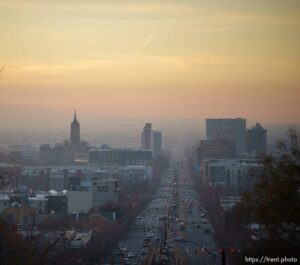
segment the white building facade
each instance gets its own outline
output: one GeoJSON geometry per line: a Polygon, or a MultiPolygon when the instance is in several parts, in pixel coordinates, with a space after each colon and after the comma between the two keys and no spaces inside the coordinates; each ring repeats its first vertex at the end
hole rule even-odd
{"type": "Polygon", "coordinates": [[[203,182],[209,185],[214,186],[219,186],[230,187],[239,189],[246,188],[250,188],[254,185],[262,170],[262,165],[260,160],[256,159],[229,159],[231,160],[223,159],[210,159],[206,160],[203,160],[201,165],[202,177],[203,182]]]}

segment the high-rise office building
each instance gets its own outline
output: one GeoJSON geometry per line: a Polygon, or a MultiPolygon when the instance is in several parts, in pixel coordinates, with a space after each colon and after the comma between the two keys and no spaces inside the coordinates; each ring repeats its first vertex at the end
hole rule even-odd
{"type": "Polygon", "coordinates": [[[152,131],[151,136],[152,136],[151,139],[151,143],[152,149],[151,147],[153,154],[153,156],[156,156],[160,154],[161,153],[162,145],[162,136],[161,131],[152,131]]]}
{"type": "Polygon", "coordinates": [[[262,127],[259,123],[255,123],[257,124],[250,129],[247,129],[246,138],[246,151],[250,153],[254,151],[259,152],[266,152],[267,138],[267,130],[262,127]]]}
{"type": "Polygon", "coordinates": [[[79,152],[80,150],[80,125],[77,119],[76,111],[75,110],[74,117],[74,118],[71,124],[71,128],[70,141],[71,150],[74,152],[79,152]]]}
{"type": "Polygon", "coordinates": [[[151,150],[151,133],[152,131],[151,127],[152,127],[151,123],[146,123],[143,129],[142,136],[142,149],[145,150],[151,150]]]}
{"type": "Polygon", "coordinates": [[[152,131],[152,124],[150,123],[146,123],[143,129],[142,134],[142,150],[148,150],[152,151],[152,155],[155,156],[156,156],[161,153],[162,145],[162,135],[161,131],[152,131]]]}
{"type": "Polygon", "coordinates": [[[237,155],[241,155],[246,149],[246,119],[238,118],[234,119],[206,119],[206,126],[207,140],[218,140],[223,139],[229,141],[235,141],[236,143],[236,151],[237,155]]]}

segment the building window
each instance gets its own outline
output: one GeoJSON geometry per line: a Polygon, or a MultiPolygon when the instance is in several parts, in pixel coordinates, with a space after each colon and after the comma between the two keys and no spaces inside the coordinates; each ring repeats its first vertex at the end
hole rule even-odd
{"type": "Polygon", "coordinates": [[[107,186],[98,186],[97,188],[97,192],[108,192],[109,191],[109,187],[107,186]]]}
{"type": "Polygon", "coordinates": [[[22,222],[23,220],[23,224],[24,226],[28,225],[28,220],[29,222],[28,216],[24,216],[22,222]]]}
{"type": "Polygon", "coordinates": [[[15,223],[16,220],[15,215],[14,213],[10,213],[9,215],[8,213],[7,219],[6,217],[7,222],[11,224],[15,223]]]}

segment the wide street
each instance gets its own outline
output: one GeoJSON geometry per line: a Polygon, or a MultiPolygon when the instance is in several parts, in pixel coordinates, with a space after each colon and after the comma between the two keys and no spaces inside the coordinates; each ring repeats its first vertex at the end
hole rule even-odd
{"type": "Polygon", "coordinates": [[[149,204],[137,217],[126,238],[120,242],[118,248],[114,250],[113,257],[109,262],[115,264],[152,264],[152,262],[165,262],[165,264],[221,264],[221,260],[215,256],[220,256],[216,250],[216,246],[212,236],[213,229],[208,219],[207,213],[200,201],[198,195],[194,189],[189,170],[184,170],[179,167],[173,167],[165,172],[160,185],[149,204]]]}
{"type": "Polygon", "coordinates": [[[212,236],[213,228],[209,221],[206,210],[201,203],[198,195],[194,188],[190,174],[190,172],[186,170],[180,170],[178,178],[178,198],[180,219],[183,220],[185,228],[182,231],[182,236],[187,242],[181,244],[184,249],[187,256],[187,264],[220,264],[220,260],[212,254],[219,255],[219,254],[216,250],[216,246],[212,236]]]}

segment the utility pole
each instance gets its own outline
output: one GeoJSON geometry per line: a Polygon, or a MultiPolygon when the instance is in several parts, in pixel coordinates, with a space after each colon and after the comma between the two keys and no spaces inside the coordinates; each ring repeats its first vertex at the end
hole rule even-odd
{"type": "Polygon", "coordinates": [[[222,249],[221,252],[222,265],[226,265],[226,253],[224,249],[222,249]]]}
{"type": "Polygon", "coordinates": [[[167,231],[167,225],[165,222],[165,226],[164,237],[164,249],[167,243],[167,236],[168,238],[167,231]]]}

